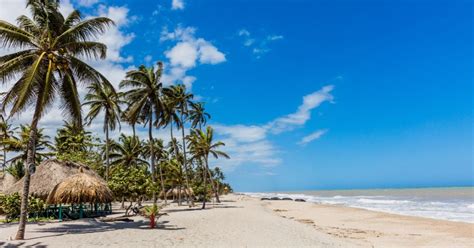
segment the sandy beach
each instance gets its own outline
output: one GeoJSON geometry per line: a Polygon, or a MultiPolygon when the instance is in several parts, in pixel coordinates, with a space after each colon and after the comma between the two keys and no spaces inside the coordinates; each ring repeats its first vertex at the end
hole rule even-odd
{"type": "Polygon", "coordinates": [[[14,241],[8,240],[16,233],[17,224],[0,224],[0,246],[5,247],[31,246],[36,247],[198,247],[470,247],[474,241],[474,224],[409,217],[351,208],[290,201],[266,201],[241,195],[226,195],[221,204],[211,204],[209,209],[201,210],[173,204],[162,210],[169,215],[160,218],[158,228],[153,230],[148,229],[148,221],[141,217],[132,217],[134,222],[103,223],[95,219],[86,219],[75,221],[28,224],[25,241],[14,241]]]}

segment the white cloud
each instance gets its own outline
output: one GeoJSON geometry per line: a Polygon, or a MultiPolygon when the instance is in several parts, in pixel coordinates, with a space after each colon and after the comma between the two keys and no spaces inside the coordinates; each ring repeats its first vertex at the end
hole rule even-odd
{"type": "Polygon", "coordinates": [[[243,39],[243,44],[245,47],[249,47],[254,55],[255,55],[257,59],[261,58],[261,56],[267,53],[272,50],[269,47],[269,43],[279,40],[285,39],[284,38],[284,36],[280,35],[268,35],[263,37],[257,38],[256,38],[246,29],[240,29],[237,33],[237,35],[243,39]]]}
{"type": "Polygon", "coordinates": [[[154,58],[150,55],[148,55],[144,57],[144,61],[147,63],[150,63],[152,60],[154,58]]]}
{"type": "Polygon", "coordinates": [[[74,12],[74,8],[70,0],[64,0],[60,2],[60,11],[64,16],[68,16],[73,10],[74,12]]]}
{"type": "Polygon", "coordinates": [[[77,2],[79,6],[90,7],[95,4],[99,2],[99,0],[78,0],[77,2]]]}
{"type": "Polygon", "coordinates": [[[271,41],[280,40],[284,38],[282,35],[269,35],[271,36],[267,36],[267,40],[271,41]]]}
{"type": "Polygon", "coordinates": [[[172,0],[172,8],[173,10],[177,10],[180,9],[180,10],[184,9],[184,1],[182,0],[172,0]]]}
{"type": "MultiPolygon", "coordinates": [[[[331,92],[335,86],[329,85],[323,87],[319,90],[307,95],[303,97],[303,102],[298,108],[296,112],[275,119],[263,125],[244,125],[240,124],[234,125],[225,125],[219,124],[213,125],[216,132],[223,140],[226,144],[225,151],[228,152],[232,159],[227,161],[218,161],[220,166],[225,166],[226,169],[230,170],[244,163],[255,163],[264,166],[273,166],[283,162],[278,156],[279,152],[268,139],[269,134],[279,134],[283,132],[287,132],[304,125],[311,117],[311,111],[319,106],[324,102],[331,102],[333,99],[331,92]]],[[[320,130],[301,139],[300,144],[305,144],[322,136],[328,130],[320,130]]]]}
{"type": "Polygon", "coordinates": [[[250,36],[250,32],[249,31],[245,29],[241,29],[240,31],[239,29],[238,35],[241,36],[250,36]]]}
{"type": "Polygon", "coordinates": [[[222,135],[228,135],[230,138],[239,142],[253,142],[261,140],[265,138],[267,133],[267,129],[263,127],[254,125],[249,126],[241,125],[233,125],[229,126],[219,125],[212,125],[216,132],[222,135]]]}
{"type": "Polygon", "coordinates": [[[269,124],[269,127],[273,133],[279,133],[285,131],[291,130],[296,127],[304,125],[311,117],[311,111],[318,106],[324,102],[333,100],[333,97],[330,92],[334,89],[334,85],[328,85],[317,91],[303,97],[303,103],[299,106],[297,112],[278,118],[269,124]]]}
{"type": "Polygon", "coordinates": [[[303,145],[305,145],[311,142],[320,138],[325,134],[326,134],[328,130],[326,129],[321,129],[323,130],[318,130],[302,138],[300,142],[298,142],[298,144],[303,145]]]}
{"type": "Polygon", "coordinates": [[[107,17],[111,19],[115,22],[115,26],[111,26],[105,34],[100,37],[100,42],[101,42],[107,45],[107,60],[114,62],[133,62],[133,56],[122,57],[122,48],[130,43],[135,37],[135,33],[125,33],[122,29],[131,23],[129,22],[136,17],[129,15],[129,9],[125,7],[121,7],[100,5],[98,11],[98,15],[107,17]]]}
{"type": "Polygon", "coordinates": [[[168,58],[173,66],[180,66],[184,68],[191,68],[195,67],[197,58],[198,58],[198,52],[197,48],[193,43],[189,42],[181,42],[177,44],[173,47],[173,48],[165,52],[166,57],[168,58]]]}
{"type": "Polygon", "coordinates": [[[225,55],[221,52],[214,46],[208,42],[202,39],[199,39],[198,42],[200,45],[199,50],[200,58],[199,56],[199,61],[203,64],[216,64],[221,63],[226,61],[225,55]]]}
{"type": "Polygon", "coordinates": [[[164,84],[172,84],[176,82],[181,82],[186,84],[190,88],[196,79],[195,77],[186,75],[187,71],[195,67],[199,64],[217,64],[225,62],[226,60],[225,54],[220,51],[210,42],[202,38],[195,37],[196,29],[192,27],[178,27],[170,33],[166,28],[162,31],[160,39],[161,42],[177,42],[171,48],[165,51],[165,55],[169,62],[165,66],[165,73],[163,76],[163,80],[164,84]]]}

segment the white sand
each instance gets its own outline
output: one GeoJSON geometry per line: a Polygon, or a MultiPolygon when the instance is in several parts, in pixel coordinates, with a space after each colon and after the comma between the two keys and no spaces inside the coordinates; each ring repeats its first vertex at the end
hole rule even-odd
{"type": "Polygon", "coordinates": [[[170,215],[161,217],[158,229],[148,229],[148,221],[141,217],[134,217],[135,222],[127,223],[104,223],[89,219],[59,223],[31,224],[27,226],[26,241],[8,241],[10,236],[14,237],[17,228],[17,224],[0,224],[0,246],[13,247],[20,245],[40,247],[191,247],[405,247],[409,246],[428,247],[466,247],[474,242],[474,225],[391,215],[357,209],[284,201],[267,202],[244,196],[230,195],[224,197],[221,205],[211,206],[209,210],[190,209],[186,206],[180,207],[173,205],[163,210],[170,215]]]}

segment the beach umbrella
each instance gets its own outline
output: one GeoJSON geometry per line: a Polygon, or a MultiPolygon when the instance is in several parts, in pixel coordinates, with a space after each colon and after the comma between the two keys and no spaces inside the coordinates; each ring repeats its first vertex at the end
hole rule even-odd
{"type": "Polygon", "coordinates": [[[52,204],[71,204],[94,203],[109,203],[113,201],[113,195],[107,184],[103,179],[84,173],[83,168],[81,168],[78,174],[73,175],[56,185],[47,198],[47,203],[52,204]]]}

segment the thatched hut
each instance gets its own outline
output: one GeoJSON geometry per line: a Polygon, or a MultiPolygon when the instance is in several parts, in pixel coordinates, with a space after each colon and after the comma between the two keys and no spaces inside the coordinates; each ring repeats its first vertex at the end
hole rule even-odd
{"type": "Polygon", "coordinates": [[[78,174],[73,175],[56,185],[47,198],[47,204],[71,204],[94,203],[109,203],[113,201],[113,195],[107,184],[103,179],[84,173],[82,167],[78,174]]]}
{"type": "MultiPolygon", "coordinates": [[[[190,188],[186,189],[185,187],[179,188],[181,187],[174,187],[176,188],[169,189],[166,193],[166,198],[168,199],[171,197],[173,200],[179,197],[180,193],[181,195],[181,197],[185,198],[189,197],[190,198],[194,197],[194,192],[192,188],[190,188]]],[[[163,194],[160,194],[160,198],[164,199],[163,194]]]]}
{"type": "MultiPolygon", "coordinates": [[[[67,178],[71,176],[79,173],[79,170],[82,166],[84,173],[91,176],[102,180],[94,171],[86,166],[71,162],[67,162],[61,161],[55,159],[51,159],[43,162],[36,168],[36,172],[31,176],[30,187],[30,194],[41,199],[46,200],[48,196],[55,186],[63,181],[67,178]]],[[[15,183],[11,186],[5,189],[5,194],[9,194],[17,192],[22,193],[24,179],[21,179],[15,183]]]]}

